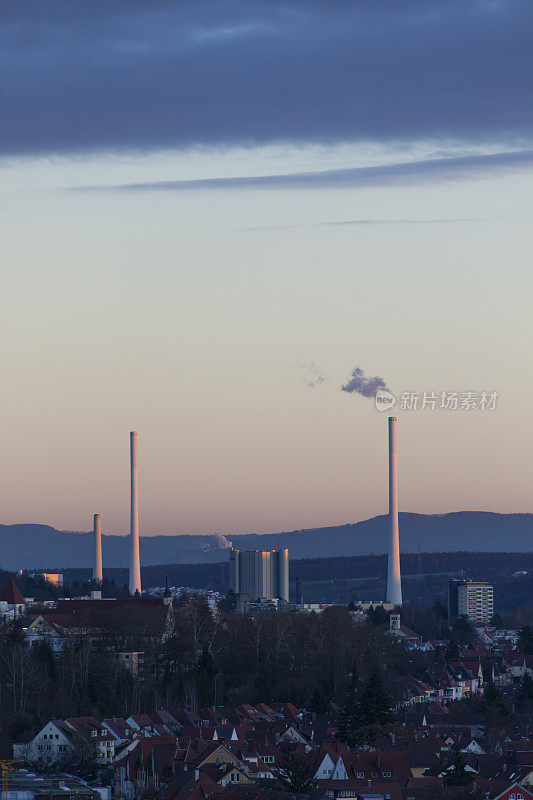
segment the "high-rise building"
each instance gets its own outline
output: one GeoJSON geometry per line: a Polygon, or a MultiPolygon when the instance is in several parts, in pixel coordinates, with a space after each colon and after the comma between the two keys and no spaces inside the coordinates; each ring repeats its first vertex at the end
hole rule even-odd
{"type": "Polygon", "coordinates": [[[486,582],[461,579],[453,579],[449,583],[448,604],[449,621],[451,625],[459,617],[464,615],[473,625],[484,625],[489,623],[494,611],[493,586],[486,582]]]}
{"type": "Polygon", "coordinates": [[[288,602],[289,598],[289,560],[288,549],[257,551],[241,551],[232,547],[230,551],[230,587],[236,595],[246,594],[253,603],[257,600],[278,598],[288,602]]]}

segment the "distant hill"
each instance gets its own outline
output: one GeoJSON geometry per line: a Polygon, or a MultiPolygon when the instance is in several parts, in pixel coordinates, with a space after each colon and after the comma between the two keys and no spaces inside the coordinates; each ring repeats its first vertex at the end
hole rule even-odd
{"type": "MultiPolygon", "coordinates": [[[[533,593],[533,552],[526,553],[454,551],[449,553],[402,554],[401,559],[403,597],[405,601],[431,606],[437,597],[446,605],[449,578],[463,574],[470,578],[490,581],[494,587],[497,610],[510,610],[516,606],[526,610],[531,608],[533,593]]],[[[309,602],[335,602],[344,604],[354,600],[382,598],[386,587],[387,555],[364,555],[291,560],[290,579],[291,600],[296,600],[296,579],[301,577],[304,597],[309,602]]],[[[170,585],[215,590],[225,595],[229,587],[229,563],[214,563],[162,565],[141,567],[142,588],[163,587],[167,578],[170,585]]],[[[65,568],[65,581],[77,591],[87,591],[92,568],[65,568]]],[[[128,584],[128,568],[106,568],[103,575],[110,591],[120,591],[121,587],[128,584]]],[[[35,591],[31,583],[26,589],[32,597],[35,591]]]]}
{"type": "MultiPolygon", "coordinates": [[[[416,553],[420,544],[423,552],[477,551],[500,552],[527,552],[533,550],[533,515],[462,511],[455,513],[436,515],[400,513],[401,552],[416,553]]],[[[280,546],[289,548],[291,559],[376,554],[385,553],[388,545],[387,516],[381,515],[358,523],[272,534],[251,534],[230,536],[233,545],[241,549],[271,549],[280,546]]],[[[90,566],[92,562],[93,537],[90,533],[59,531],[47,525],[35,524],[0,525],[0,567],[7,570],[26,569],[46,569],[90,566]]],[[[227,554],[220,550],[216,536],[183,534],[147,537],[141,537],[141,560],[143,565],[214,563],[227,558],[227,554]]],[[[105,567],[128,567],[128,536],[103,535],[103,558],[105,567]]]]}

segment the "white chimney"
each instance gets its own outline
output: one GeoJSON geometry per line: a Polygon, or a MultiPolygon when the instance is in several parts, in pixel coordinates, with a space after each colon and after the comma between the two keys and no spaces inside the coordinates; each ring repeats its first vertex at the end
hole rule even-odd
{"type": "Polygon", "coordinates": [[[138,480],[137,457],[137,432],[130,432],[130,439],[131,484],[131,507],[130,520],[131,542],[131,554],[129,580],[129,590],[131,595],[141,591],[139,540],[138,501],[138,480]]]}
{"type": "Polygon", "coordinates": [[[100,514],[94,514],[93,520],[94,540],[94,555],[93,580],[95,588],[90,595],[95,599],[101,598],[101,588],[103,580],[102,561],[101,523],[100,514]]]}
{"type": "Polygon", "coordinates": [[[390,417],[388,421],[389,445],[389,508],[390,540],[388,560],[387,594],[386,601],[395,605],[402,605],[402,598],[399,541],[398,508],[397,465],[397,421],[396,417],[390,417]]]}

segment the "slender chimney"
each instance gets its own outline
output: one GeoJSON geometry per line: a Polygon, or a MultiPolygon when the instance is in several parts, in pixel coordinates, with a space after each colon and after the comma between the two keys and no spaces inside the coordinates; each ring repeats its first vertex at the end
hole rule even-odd
{"type": "Polygon", "coordinates": [[[103,582],[102,559],[101,523],[100,514],[94,514],[93,522],[94,538],[94,557],[93,580],[100,586],[103,582]]]}
{"type": "Polygon", "coordinates": [[[139,546],[138,494],[137,444],[137,432],[130,432],[130,439],[131,482],[131,510],[130,519],[131,541],[131,555],[129,579],[129,590],[132,595],[141,591],[140,561],[139,546]]]}
{"type": "Polygon", "coordinates": [[[94,514],[93,522],[94,538],[94,554],[93,577],[91,593],[91,599],[101,599],[101,589],[103,581],[102,566],[101,532],[100,516],[99,514],[94,514]]]}
{"type": "Polygon", "coordinates": [[[398,509],[397,464],[397,419],[390,416],[388,422],[389,444],[389,509],[390,531],[390,545],[388,557],[387,602],[396,605],[402,605],[402,597],[400,563],[399,540],[398,509]]]}

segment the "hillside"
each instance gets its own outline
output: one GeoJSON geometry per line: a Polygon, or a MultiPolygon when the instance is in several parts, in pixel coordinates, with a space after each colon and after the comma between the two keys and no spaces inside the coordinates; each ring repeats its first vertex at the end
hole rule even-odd
{"type": "MultiPolygon", "coordinates": [[[[455,551],[526,552],[533,550],[533,515],[465,511],[455,513],[436,515],[400,513],[401,549],[403,553],[416,553],[420,545],[423,552],[455,551]]],[[[230,536],[234,546],[244,549],[268,549],[280,546],[289,548],[291,559],[365,555],[386,552],[388,539],[387,516],[381,515],[358,523],[272,534],[251,534],[230,536]]],[[[59,531],[47,525],[35,524],[0,525],[0,567],[10,570],[23,569],[48,569],[91,566],[93,538],[90,533],[59,531]]],[[[141,538],[141,560],[143,565],[217,563],[228,558],[227,554],[220,550],[215,536],[177,534],[141,538]]],[[[128,567],[128,536],[103,535],[103,558],[105,567],[128,567]]]]}
{"type": "MultiPolygon", "coordinates": [[[[497,553],[457,551],[450,553],[403,554],[401,560],[404,601],[432,604],[437,596],[446,605],[448,580],[462,572],[472,579],[487,579],[494,584],[496,605],[499,610],[509,610],[514,607],[531,608],[533,593],[533,553],[497,553]]],[[[383,555],[300,559],[291,561],[290,576],[291,599],[296,600],[296,577],[302,578],[305,601],[347,603],[353,600],[378,599],[383,597],[386,584],[387,557],[383,555]]],[[[222,564],[183,564],[147,566],[142,568],[142,584],[145,589],[164,585],[166,577],[171,585],[215,590],[225,594],[229,587],[228,562],[222,564]]],[[[128,582],[128,569],[104,569],[104,580],[114,583],[118,589],[128,582]]],[[[78,581],[78,589],[91,578],[91,569],[78,569],[65,570],[65,580],[69,583],[78,581]]]]}

